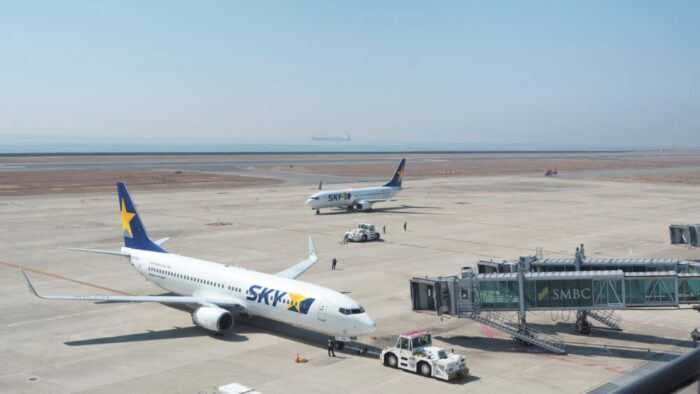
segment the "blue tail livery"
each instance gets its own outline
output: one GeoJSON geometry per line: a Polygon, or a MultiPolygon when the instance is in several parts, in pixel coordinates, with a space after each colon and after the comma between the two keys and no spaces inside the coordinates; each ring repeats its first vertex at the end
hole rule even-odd
{"type": "Polygon", "coordinates": [[[384,186],[391,187],[396,187],[400,188],[402,184],[402,179],[404,174],[405,158],[403,158],[399,164],[390,182],[386,183],[384,186]]]}
{"type": "Polygon", "coordinates": [[[117,184],[121,222],[121,227],[124,238],[125,246],[129,248],[164,253],[168,253],[164,249],[150,239],[134,205],[129,194],[125,183],[120,181],[117,184]]]}

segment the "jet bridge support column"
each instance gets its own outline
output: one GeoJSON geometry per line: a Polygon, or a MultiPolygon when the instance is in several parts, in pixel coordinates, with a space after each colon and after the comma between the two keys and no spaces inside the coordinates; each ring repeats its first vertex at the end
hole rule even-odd
{"type": "Polygon", "coordinates": [[[527,324],[526,321],[526,310],[524,296],[524,267],[522,261],[518,265],[518,280],[519,302],[519,324],[522,328],[526,328],[527,324]]]}

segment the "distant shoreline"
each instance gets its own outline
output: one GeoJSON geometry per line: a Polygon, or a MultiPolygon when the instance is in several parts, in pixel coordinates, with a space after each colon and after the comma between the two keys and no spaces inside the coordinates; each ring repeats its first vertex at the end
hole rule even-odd
{"type": "Polygon", "coordinates": [[[637,150],[630,149],[626,150],[398,150],[376,151],[254,151],[225,151],[199,152],[195,151],[189,152],[109,152],[52,152],[0,153],[0,157],[63,157],[78,156],[82,157],[87,156],[216,156],[239,155],[245,156],[260,155],[314,155],[318,154],[329,155],[349,155],[353,154],[364,155],[405,154],[522,154],[545,153],[615,153],[638,152],[652,152],[658,150],[652,149],[643,149],[637,150]]]}

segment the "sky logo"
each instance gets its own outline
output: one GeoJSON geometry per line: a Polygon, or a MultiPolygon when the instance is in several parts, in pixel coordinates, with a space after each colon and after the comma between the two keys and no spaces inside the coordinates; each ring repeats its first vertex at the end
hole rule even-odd
{"type": "MultiPolygon", "coordinates": [[[[246,299],[250,301],[254,301],[258,303],[263,303],[274,307],[283,301],[284,296],[288,294],[287,292],[282,291],[272,288],[263,287],[259,285],[252,285],[249,289],[247,293],[246,299]]],[[[291,311],[303,314],[307,314],[311,306],[315,300],[314,298],[306,297],[300,293],[289,293],[289,304],[288,310],[291,311]]]]}

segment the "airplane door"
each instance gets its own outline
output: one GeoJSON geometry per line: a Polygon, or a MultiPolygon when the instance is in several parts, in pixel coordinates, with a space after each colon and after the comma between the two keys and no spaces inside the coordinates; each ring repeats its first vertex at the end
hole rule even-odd
{"type": "Polygon", "coordinates": [[[319,303],[318,312],[318,320],[321,321],[325,321],[326,319],[326,314],[327,304],[328,304],[327,300],[323,300],[319,303]]]}

